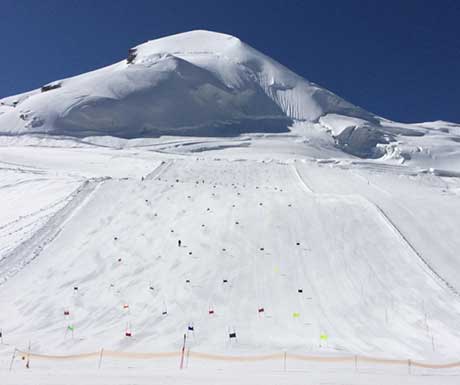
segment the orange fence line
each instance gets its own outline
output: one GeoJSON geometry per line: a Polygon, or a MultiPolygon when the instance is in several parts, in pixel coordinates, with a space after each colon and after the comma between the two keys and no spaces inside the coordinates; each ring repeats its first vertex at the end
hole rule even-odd
{"type": "Polygon", "coordinates": [[[411,365],[414,366],[425,368],[438,369],[445,369],[449,368],[460,367],[460,361],[442,364],[417,362],[418,361],[411,361],[411,365]]]}
{"type": "Polygon", "coordinates": [[[314,356],[288,353],[286,356],[289,359],[304,361],[328,362],[342,362],[353,361],[355,360],[355,356],[314,356]]]}
{"type": "MultiPolygon", "coordinates": [[[[356,355],[348,356],[320,356],[296,354],[286,352],[260,355],[249,355],[245,356],[239,355],[223,355],[200,352],[188,351],[189,357],[194,358],[207,360],[241,362],[251,362],[273,360],[292,360],[318,362],[360,362],[377,363],[387,365],[407,365],[415,367],[434,369],[444,369],[460,367],[460,361],[444,363],[435,363],[398,359],[390,359],[373,357],[356,355]]],[[[166,352],[128,352],[105,350],[101,351],[67,355],[51,355],[22,351],[24,350],[15,349],[19,353],[30,358],[56,360],[68,360],[101,357],[102,353],[104,357],[121,358],[153,359],[180,357],[180,351],[166,352]]]]}
{"type": "MultiPolygon", "coordinates": [[[[405,359],[392,359],[380,358],[364,356],[357,356],[359,361],[363,362],[376,363],[380,363],[392,365],[408,365],[409,361],[409,360],[405,359]]],[[[410,361],[413,365],[414,361],[410,361]]]]}
{"type": "Polygon", "coordinates": [[[279,353],[263,355],[243,356],[220,355],[205,353],[190,351],[188,356],[203,359],[223,361],[238,361],[242,362],[253,361],[262,361],[278,359],[283,359],[285,353],[279,353]]]}
{"type": "Polygon", "coordinates": [[[142,359],[164,358],[171,357],[180,357],[180,351],[168,352],[152,352],[154,353],[146,352],[122,352],[116,351],[104,350],[103,354],[105,358],[106,356],[115,357],[122,357],[120,358],[126,357],[142,359]]]}
{"type": "Polygon", "coordinates": [[[28,357],[31,358],[55,360],[67,360],[78,359],[91,358],[96,357],[100,355],[100,352],[95,352],[83,353],[71,355],[48,355],[23,351],[18,349],[16,349],[16,351],[23,355],[28,357]]]}

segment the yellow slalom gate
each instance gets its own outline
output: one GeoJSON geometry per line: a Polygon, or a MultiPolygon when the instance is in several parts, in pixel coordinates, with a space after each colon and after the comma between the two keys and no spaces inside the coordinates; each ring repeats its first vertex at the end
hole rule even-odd
{"type": "MultiPolygon", "coordinates": [[[[387,365],[398,365],[412,367],[418,367],[428,369],[447,369],[460,367],[460,361],[449,362],[445,363],[435,363],[419,361],[408,359],[397,359],[373,357],[357,355],[335,356],[308,355],[284,352],[260,355],[231,355],[215,354],[188,350],[188,357],[202,360],[236,362],[257,362],[274,360],[293,361],[302,361],[322,363],[339,363],[354,362],[355,366],[359,363],[371,363],[387,365]]],[[[97,358],[102,359],[102,357],[121,358],[147,360],[153,360],[171,358],[180,358],[181,351],[163,352],[137,352],[115,351],[102,349],[99,351],[67,355],[54,355],[31,352],[15,349],[15,353],[19,353],[23,358],[45,360],[75,360],[93,358],[97,358]]]]}

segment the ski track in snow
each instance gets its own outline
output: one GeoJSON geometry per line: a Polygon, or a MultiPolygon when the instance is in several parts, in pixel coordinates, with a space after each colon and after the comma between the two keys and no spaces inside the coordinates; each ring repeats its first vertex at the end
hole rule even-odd
{"type": "Polygon", "coordinates": [[[452,285],[437,272],[423,256],[407,238],[381,207],[379,207],[376,203],[372,202],[365,198],[363,198],[373,205],[377,211],[378,211],[382,218],[395,233],[400,237],[402,241],[406,243],[407,245],[432,274],[435,277],[446,287],[456,295],[460,297],[460,295],[456,288],[452,285]]]}
{"type": "MultiPolygon", "coordinates": [[[[401,229],[393,222],[388,214],[384,210],[384,209],[377,204],[366,197],[361,195],[348,195],[350,196],[354,196],[358,199],[360,199],[366,204],[372,207],[376,213],[383,221],[395,234],[403,242],[404,242],[413,253],[423,264],[436,280],[457,296],[460,296],[460,294],[453,285],[452,285],[435,270],[403,233],[401,229]]],[[[307,193],[321,196],[334,196],[338,198],[342,197],[345,195],[327,193],[327,194],[316,193],[306,182],[306,177],[300,174],[295,164],[292,167],[301,185],[307,193]]],[[[372,187],[380,190],[388,196],[392,195],[376,185],[372,184],[372,187]]],[[[379,164],[377,168],[382,168],[379,164]]],[[[393,167],[389,166],[387,167],[391,168],[393,167]]],[[[360,177],[362,176],[358,175],[356,176],[360,177]]]]}
{"type": "Polygon", "coordinates": [[[156,168],[153,171],[146,175],[145,179],[147,180],[151,180],[159,177],[164,173],[174,164],[174,160],[166,160],[168,161],[164,161],[156,168]]]}
{"type": "MultiPolygon", "coordinates": [[[[372,199],[372,195],[367,197],[363,197],[378,210],[382,217],[394,231],[412,250],[419,260],[426,268],[431,275],[443,286],[453,293],[458,297],[458,291],[454,285],[447,279],[433,266],[432,261],[433,255],[431,259],[424,257],[423,254],[405,234],[403,230],[398,226],[385,209],[379,204],[372,199]]],[[[351,168],[351,173],[364,180],[365,182],[377,192],[381,192],[390,199],[394,200],[393,209],[397,209],[401,212],[407,212],[408,215],[412,215],[405,206],[401,205],[390,193],[382,188],[377,184],[371,182],[367,179],[360,175],[355,173],[351,168]]],[[[409,175],[417,175],[419,174],[406,170],[405,170],[404,174],[409,175]]],[[[382,168],[380,164],[376,169],[378,170],[382,168]]],[[[391,165],[387,167],[391,170],[391,165]]]]}
{"type": "Polygon", "coordinates": [[[102,181],[84,181],[81,186],[66,199],[68,203],[49,218],[44,225],[40,228],[29,238],[5,255],[0,259],[0,286],[37,258],[46,247],[58,236],[66,222],[71,219],[71,216],[83,206],[97,189],[102,181]]]}
{"type": "MultiPolygon", "coordinates": [[[[370,198],[362,197],[375,207],[379,212],[383,218],[388,224],[398,235],[413,251],[420,260],[431,272],[438,280],[456,295],[460,296],[458,290],[439,273],[435,269],[409,239],[391,218],[389,214],[377,203],[371,200],[370,198]]],[[[406,168],[399,166],[392,166],[379,164],[374,168],[380,171],[380,170],[397,169],[398,174],[402,173],[406,175],[418,175],[418,173],[406,168]]],[[[353,175],[363,179],[373,188],[381,192],[391,198],[391,193],[379,186],[364,178],[363,176],[352,171],[353,175]]],[[[372,168],[372,164],[364,164],[368,167],[372,168]]],[[[399,209],[405,210],[404,206],[399,209]]]]}

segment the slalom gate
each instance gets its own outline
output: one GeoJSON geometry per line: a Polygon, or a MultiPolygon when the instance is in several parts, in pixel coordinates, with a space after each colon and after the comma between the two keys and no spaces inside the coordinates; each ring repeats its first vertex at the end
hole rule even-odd
{"type": "MultiPolygon", "coordinates": [[[[207,361],[246,362],[277,361],[282,363],[286,372],[286,362],[302,361],[316,363],[348,363],[356,369],[362,365],[367,364],[375,364],[407,367],[409,375],[411,372],[411,368],[419,368],[440,370],[445,369],[460,368],[460,361],[441,363],[435,363],[406,359],[397,359],[381,358],[358,355],[326,356],[316,355],[307,355],[284,352],[260,355],[224,355],[187,350],[187,360],[194,359],[207,361]]],[[[175,358],[180,359],[183,352],[179,351],[165,352],[137,352],[115,351],[102,349],[99,351],[84,353],[67,355],[50,355],[15,349],[12,360],[12,363],[15,357],[30,360],[41,360],[68,361],[90,359],[98,359],[100,368],[103,358],[142,360],[158,360],[175,358]]]]}

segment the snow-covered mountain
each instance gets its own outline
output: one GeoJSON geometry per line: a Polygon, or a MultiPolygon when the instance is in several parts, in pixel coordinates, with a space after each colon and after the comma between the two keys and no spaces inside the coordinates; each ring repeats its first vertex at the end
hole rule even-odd
{"type": "Polygon", "coordinates": [[[329,91],[302,78],[280,64],[234,37],[220,33],[198,30],[154,40],[130,49],[127,59],[113,65],[78,76],[49,83],[40,89],[0,100],[0,133],[9,135],[24,134],[48,134],[81,137],[107,135],[124,138],[155,137],[162,135],[183,135],[209,137],[235,136],[242,133],[288,133],[296,123],[315,124],[317,131],[326,131],[335,145],[345,151],[361,157],[398,157],[402,160],[411,158],[411,153],[417,153],[427,145],[419,138],[436,130],[436,138],[451,146],[450,137],[458,134],[459,126],[442,125],[443,131],[437,130],[442,127],[436,124],[419,126],[397,124],[378,117],[346,101],[329,91]],[[402,142],[402,146],[396,151],[395,142],[402,142]],[[411,142],[409,148],[404,147],[405,141],[411,142]]]}
{"type": "Polygon", "coordinates": [[[324,89],[303,79],[269,58],[232,36],[206,31],[194,31],[151,41],[131,49],[128,59],[108,67],[78,76],[54,82],[32,92],[5,99],[1,103],[14,109],[5,113],[0,124],[3,132],[16,133],[30,133],[34,132],[86,136],[90,134],[114,135],[128,138],[166,134],[210,135],[218,136],[232,134],[244,131],[286,131],[293,119],[313,121],[328,113],[341,113],[345,115],[368,118],[373,116],[324,89]]]}
{"type": "Polygon", "coordinates": [[[460,125],[441,121],[405,125],[373,115],[297,75],[232,36],[203,31],[194,31],[148,42],[130,50],[127,60],[83,75],[50,83],[41,89],[0,100],[0,323],[4,344],[0,344],[0,362],[10,362],[12,348],[24,348],[31,339],[33,352],[68,354],[99,350],[164,351],[178,348],[187,332],[192,350],[227,354],[282,351],[321,354],[353,354],[438,360],[459,359],[460,266],[458,229],[460,225],[460,125]]]}

